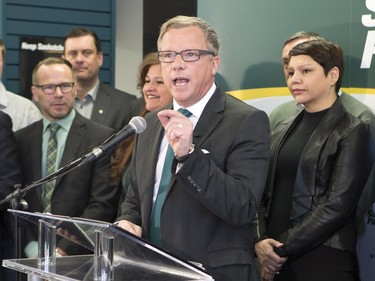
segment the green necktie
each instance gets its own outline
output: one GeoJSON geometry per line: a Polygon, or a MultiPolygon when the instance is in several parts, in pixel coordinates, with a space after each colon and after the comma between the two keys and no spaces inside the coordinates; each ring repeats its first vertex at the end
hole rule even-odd
{"type": "MultiPolygon", "coordinates": [[[[161,214],[161,210],[167,193],[171,178],[172,173],[171,170],[174,154],[173,150],[169,144],[166,155],[163,167],[160,183],[157,196],[154,204],[153,209],[151,216],[149,231],[149,240],[156,245],[161,246],[160,222],[161,214]]],[[[187,117],[191,117],[192,113],[186,109],[180,108],[178,111],[185,115],[187,117]]]]}
{"type": "MultiPolygon", "coordinates": [[[[51,173],[55,172],[56,169],[57,143],[56,133],[60,127],[60,125],[56,123],[52,123],[49,125],[50,135],[47,147],[47,151],[46,172],[46,176],[50,175],[51,173]]],[[[51,198],[54,190],[55,180],[52,180],[45,184],[44,189],[43,196],[44,212],[51,212],[51,198]]]]}

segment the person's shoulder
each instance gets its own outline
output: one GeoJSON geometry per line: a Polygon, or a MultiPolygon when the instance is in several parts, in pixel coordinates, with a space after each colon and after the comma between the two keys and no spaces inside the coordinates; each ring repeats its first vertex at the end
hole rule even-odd
{"type": "Polygon", "coordinates": [[[340,96],[342,103],[346,110],[351,114],[361,119],[366,119],[373,118],[375,117],[373,112],[370,107],[359,100],[353,96],[347,93],[343,92],[340,96]]]}
{"type": "Polygon", "coordinates": [[[229,118],[234,119],[236,118],[240,120],[241,119],[247,118],[250,116],[264,116],[261,118],[265,119],[268,119],[266,112],[254,106],[249,104],[244,101],[237,98],[229,94],[226,95],[225,108],[225,113],[229,118]]]}
{"type": "Polygon", "coordinates": [[[131,102],[131,106],[137,107],[141,107],[141,106],[145,105],[145,101],[143,96],[141,97],[139,97],[134,100],[131,102]]]}
{"type": "Polygon", "coordinates": [[[0,119],[2,122],[6,122],[11,121],[11,120],[10,116],[6,113],[5,113],[2,111],[0,111],[0,119]]]}
{"type": "Polygon", "coordinates": [[[134,100],[132,100],[129,106],[129,116],[133,117],[136,116],[140,115],[145,109],[145,106],[146,104],[143,96],[140,97],[134,100]]]}
{"type": "Polygon", "coordinates": [[[371,133],[371,128],[373,124],[370,123],[372,122],[366,122],[368,121],[359,118],[346,111],[345,113],[345,117],[340,120],[340,128],[347,131],[349,133],[353,134],[358,134],[359,131],[370,133],[371,133]]]}
{"type": "Polygon", "coordinates": [[[107,126],[98,122],[87,118],[83,116],[76,112],[77,116],[76,115],[76,120],[77,124],[82,125],[84,124],[87,128],[87,133],[90,138],[99,139],[99,140],[107,137],[115,132],[115,130],[114,129],[107,126]]]}
{"type": "Polygon", "coordinates": [[[269,117],[271,128],[275,128],[277,125],[286,120],[288,120],[293,117],[297,115],[300,111],[297,106],[296,102],[294,100],[290,100],[292,101],[285,102],[277,106],[270,112],[269,117]]]}
{"type": "Polygon", "coordinates": [[[42,120],[39,120],[25,127],[15,131],[16,138],[24,136],[27,138],[29,138],[31,133],[35,132],[37,129],[37,128],[42,126],[42,120]]]}
{"type": "Polygon", "coordinates": [[[105,92],[113,96],[113,98],[115,98],[119,100],[135,100],[136,98],[136,96],[127,92],[120,90],[108,84],[100,83],[99,90],[101,92],[105,92]]]}
{"type": "Polygon", "coordinates": [[[344,106],[347,104],[354,104],[358,105],[358,107],[366,109],[371,110],[368,106],[356,98],[352,95],[345,92],[342,92],[340,96],[340,100],[341,99],[344,106]]]}
{"type": "Polygon", "coordinates": [[[7,130],[12,130],[12,120],[10,116],[8,114],[1,111],[0,112],[0,120],[1,128],[7,130]]]}
{"type": "Polygon", "coordinates": [[[31,100],[21,95],[8,91],[6,92],[9,98],[15,101],[19,104],[21,104],[29,106],[36,106],[31,100]]]}
{"type": "Polygon", "coordinates": [[[80,127],[83,123],[84,124],[95,131],[102,132],[108,132],[113,131],[115,130],[103,124],[85,117],[76,111],[76,115],[74,120],[73,123],[75,123],[79,125],[80,127]]]}
{"type": "Polygon", "coordinates": [[[299,111],[296,104],[295,100],[291,100],[283,103],[277,106],[270,112],[270,116],[277,116],[281,114],[289,113],[292,115],[296,115],[299,111]]]}
{"type": "Polygon", "coordinates": [[[239,108],[243,108],[247,109],[252,108],[256,109],[254,107],[237,97],[227,92],[223,92],[219,89],[218,88],[214,95],[216,97],[220,100],[223,96],[225,99],[225,103],[230,106],[233,106],[239,108]]]}

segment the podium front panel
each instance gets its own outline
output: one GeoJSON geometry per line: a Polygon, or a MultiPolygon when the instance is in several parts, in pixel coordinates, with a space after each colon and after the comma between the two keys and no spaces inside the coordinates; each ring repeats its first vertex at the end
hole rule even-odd
{"type": "Polygon", "coordinates": [[[72,218],[47,214],[31,213],[23,211],[13,210],[8,210],[15,215],[33,224],[37,224],[41,220],[47,221],[51,224],[56,226],[58,235],[66,239],[80,247],[84,247],[88,250],[92,251],[93,254],[58,257],[56,259],[56,266],[49,272],[41,268],[38,264],[39,259],[15,259],[3,261],[3,266],[31,275],[38,276],[50,280],[94,280],[98,270],[98,263],[107,262],[108,256],[107,250],[101,250],[101,240],[97,238],[110,239],[111,243],[111,272],[112,280],[130,281],[141,280],[151,280],[155,281],[162,280],[174,281],[185,280],[214,280],[205,271],[194,263],[182,259],[165,251],[134,235],[110,223],[79,218],[72,218]]]}

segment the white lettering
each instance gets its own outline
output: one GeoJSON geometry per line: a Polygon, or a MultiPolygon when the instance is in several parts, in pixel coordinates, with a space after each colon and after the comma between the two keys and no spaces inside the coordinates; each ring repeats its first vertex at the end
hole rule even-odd
{"type": "Polygon", "coordinates": [[[46,44],[38,43],[38,50],[49,51],[63,51],[64,49],[64,47],[60,44],[56,45],[58,44],[48,44],[50,43],[46,44]]]}
{"type": "MultiPolygon", "coordinates": [[[[371,66],[372,58],[375,53],[375,31],[370,30],[369,32],[368,30],[362,57],[361,65],[360,68],[363,69],[369,69],[371,66]]],[[[375,19],[373,19],[371,14],[364,14],[366,15],[362,15],[362,22],[363,26],[368,27],[375,27],[375,19]]],[[[372,12],[375,12],[375,0],[366,0],[366,8],[372,12]]]]}
{"type": "Polygon", "coordinates": [[[375,19],[373,19],[372,20],[371,15],[367,15],[369,14],[365,15],[362,15],[362,24],[367,27],[375,27],[375,19]]]}
{"type": "MultiPolygon", "coordinates": [[[[375,19],[372,19],[372,16],[368,14],[364,15],[362,15],[362,24],[367,27],[375,27],[375,19]]],[[[375,12],[375,0],[366,0],[366,6],[370,11],[375,12]]]]}
{"type": "Polygon", "coordinates": [[[37,46],[36,44],[29,44],[26,42],[22,42],[21,47],[21,49],[25,50],[29,50],[34,51],[36,50],[37,46]]]}
{"type": "Polygon", "coordinates": [[[375,0],[366,0],[366,5],[367,9],[368,9],[373,12],[375,12],[375,0]]]}
{"type": "Polygon", "coordinates": [[[375,53],[375,31],[368,31],[365,45],[362,57],[361,65],[360,68],[362,69],[366,69],[370,68],[372,60],[372,58],[375,53]]]}

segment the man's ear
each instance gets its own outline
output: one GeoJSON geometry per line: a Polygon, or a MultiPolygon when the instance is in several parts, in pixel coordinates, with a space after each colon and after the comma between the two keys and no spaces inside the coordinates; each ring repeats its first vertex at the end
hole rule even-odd
{"type": "Polygon", "coordinates": [[[35,102],[39,102],[38,96],[37,93],[37,88],[35,86],[31,86],[32,97],[35,102]]]}
{"type": "Polygon", "coordinates": [[[220,62],[220,57],[218,56],[214,56],[211,61],[212,63],[212,74],[215,75],[217,73],[220,62]]]}
{"type": "Polygon", "coordinates": [[[97,55],[98,57],[100,68],[102,66],[103,62],[103,52],[99,52],[97,55]]]}

